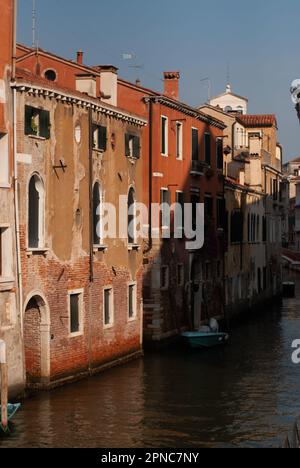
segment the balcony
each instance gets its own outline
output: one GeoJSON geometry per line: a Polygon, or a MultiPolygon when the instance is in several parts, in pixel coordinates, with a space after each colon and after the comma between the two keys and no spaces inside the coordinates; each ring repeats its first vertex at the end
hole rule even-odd
{"type": "Polygon", "coordinates": [[[202,161],[194,160],[191,162],[191,166],[190,173],[192,176],[203,176],[206,168],[208,167],[206,163],[202,161]]]}

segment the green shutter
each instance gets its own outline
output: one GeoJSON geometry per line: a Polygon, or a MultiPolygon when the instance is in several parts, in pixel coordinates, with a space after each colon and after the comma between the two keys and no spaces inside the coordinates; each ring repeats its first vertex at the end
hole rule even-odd
{"type": "Polygon", "coordinates": [[[50,137],[50,116],[49,111],[43,110],[41,110],[40,113],[40,136],[44,138],[49,139],[50,137]]]}
{"type": "Polygon", "coordinates": [[[133,140],[133,157],[137,159],[141,158],[140,157],[140,138],[137,136],[135,136],[133,140]]]}
{"type": "Polygon", "coordinates": [[[25,128],[24,126],[25,135],[30,135],[33,133],[32,128],[32,107],[28,106],[25,106],[25,128]]]}
{"type": "Polygon", "coordinates": [[[107,128],[103,126],[99,126],[98,133],[98,148],[101,150],[105,152],[107,148],[107,128]]]}

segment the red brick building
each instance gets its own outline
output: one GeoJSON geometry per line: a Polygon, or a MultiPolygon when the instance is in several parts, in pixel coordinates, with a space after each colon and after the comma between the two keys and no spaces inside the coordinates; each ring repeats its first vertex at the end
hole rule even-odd
{"type": "Polygon", "coordinates": [[[144,202],[149,206],[153,203],[180,203],[205,203],[205,241],[203,249],[187,250],[185,239],[163,239],[163,225],[158,239],[151,238],[150,232],[155,230],[151,223],[151,212],[148,221],[149,237],[144,248],[144,336],[147,341],[157,342],[178,334],[181,329],[186,327],[199,328],[200,322],[212,317],[223,317],[224,300],[223,296],[224,220],[223,137],[224,124],[217,120],[184,104],[179,101],[179,82],[180,76],[178,72],[169,72],[164,74],[164,91],[163,95],[119,79],[118,84],[118,100],[121,106],[148,119],[149,124],[144,133],[143,140],[143,147],[148,149],[149,157],[143,160],[144,202]]]}
{"type": "MultiPolygon", "coordinates": [[[[13,86],[17,93],[17,134],[18,174],[20,197],[20,231],[22,262],[25,365],[28,385],[32,387],[52,386],[140,355],[142,348],[142,241],[130,236],[121,239],[117,234],[107,239],[96,208],[108,202],[119,209],[119,195],[126,198],[124,216],[127,223],[127,207],[142,199],[142,157],[143,153],[142,132],[146,120],[118,107],[115,69],[108,67],[102,72],[82,65],[80,53],[77,64],[41,51],[19,47],[16,79],[13,86]]],[[[117,232],[121,221],[117,221],[117,232]]]]}

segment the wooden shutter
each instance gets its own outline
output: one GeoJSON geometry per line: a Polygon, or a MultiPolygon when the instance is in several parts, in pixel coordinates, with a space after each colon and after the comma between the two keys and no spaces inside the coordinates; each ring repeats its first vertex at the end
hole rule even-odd
{"type": "Polygon", "coordinates": [[[98,148],[102,151],[106,151],[107,147],[107,128],[103,126],[100,126],[98,130],[98,148]]]}
{"type": "Polygon", "coordinates": [[[135,136],[133,140],[133,157],[137,159],[141,158],[140,157],[140,138],[137,136],[135,136]]]}
{"type": "Polygon", "coordinates": [[[25,125],[24,129],[25,131],[25,135],[31,135],[33,134],[32,125],[32,116],[33,114],[32,109],[33,111],[32,107],[28,106],[25,106],[25,125]]]}
{"type": "Polygon", "coordinates": [[[41,110],[40,113],[40,136],[44,138],[49,139],[50,137],[50,116],[49,111],[43,110],[41,110]]]}
{"type": "Polygon", "coordinates": [[[205,133],[205,161],[209,166],[211,163],[211,135],[207,133],[206,135],[205,133]]]}
{"type": "Polygon", "coordinates": [[[196,129],[192,129],[192,160],[194,161],[198,161],[199,159],[199,151],[198,134],[198,130],[196,129]]]}

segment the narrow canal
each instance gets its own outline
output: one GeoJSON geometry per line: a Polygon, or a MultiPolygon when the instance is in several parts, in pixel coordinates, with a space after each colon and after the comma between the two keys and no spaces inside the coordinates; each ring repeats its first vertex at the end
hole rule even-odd
{"type": "Polygon", "coordinates": [[[37,396],[24,402],[22,410],[14,419],[14,432],[8,439],[0,441],[0,447],[96,447],[100,448],[133,447],[166,448],[237,447],[279,447],[300,413],[300,367],[292,363],[291,357],[293,340],[300,339],[300,274],[297,279],[297,298],[284,301],[283,305],[269,310],[263,317],[255,318],[233,330],[230,344],[227,348],[204,352],[185,352],[181,349],[164,351],[160,354],[147,354],[144,360],[136,361],[80,383],[37,396]]]}

